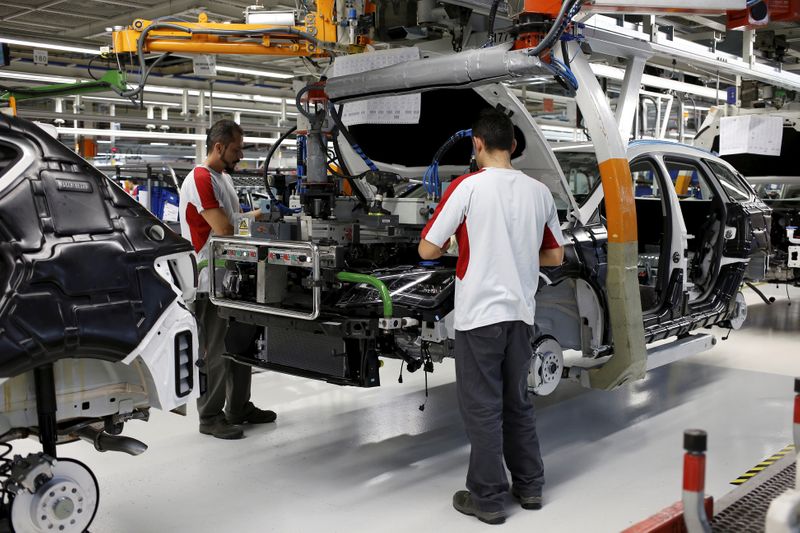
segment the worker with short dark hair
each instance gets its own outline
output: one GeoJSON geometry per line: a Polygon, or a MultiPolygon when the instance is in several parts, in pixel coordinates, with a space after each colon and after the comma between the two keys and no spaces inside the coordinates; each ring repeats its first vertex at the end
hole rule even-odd
{"type": "Polygon", "coordinates": [[[544,184],[512,168],[511,157],[516,148],[513,123],[505,113],[492,109],[482,112],[472,129],[473,149],[480,171],[459,177],[450,184],[422,234],[418,253],[425,260],[438,259],[446,250],[451,236],[455,234],[458,245],[455,303],[455,351],[457,391],[460,409],[471,449],[466,485],[469,490],[456,492],[452,498],[455,509],[491,525],[505,522],[504,500],[509,488],[503,459],[512,475],[511,493],[525,509],[540,509],[542,504],[543,466],[536,429],[533,406],[528,396],[527,381],[532,353],[531,345],[535,312],[534,296],[538,286],[540,266],[558,266],[563,260],[563,240],[553,196],[544,184]]]}
{"type": "MultiPolygon", "coordinates": [[[[181,236],[191,241],[198,256],[199,279],[198,292],[194,306],[200,337],[200,357],[204,359],[204,369],[207,376],[207,390],[197,401],[200,422],[199,432],[223,439],[238,439],[244,436],[241,423],[257,424],[273,422],[277,417],[274,412],[256,408],[250,401],[251,367],[223,357],[226,346],[226,334],[230,333],[227,321],[219,316],[217,307],[208,299],[210,267],[209,236],[214,235],[232,235],[241,216],[258,216],[258,211],[246,214],[240,214],[239,199],[230,175],[243,156],[243,129],[232,120],[220,120],[211,127],[207,135],[207,156],[203,164],[194,168],[183,182],[180,193],[181,236]]],[[[236,324],[237,331],[228,338],[229,351],[238,352],[251,346],[256,336],[256,327],[236,324]],[[231,349],[231,343],[238,347],[231,349]]]]}

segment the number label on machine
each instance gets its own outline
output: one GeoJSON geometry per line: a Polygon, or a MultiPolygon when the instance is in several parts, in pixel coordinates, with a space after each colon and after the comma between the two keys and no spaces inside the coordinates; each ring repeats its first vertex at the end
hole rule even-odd
{"type": "Polygon", "coordinates": [[[312,258],[302,251],[298,250],[294,250],[270,249],[267,255],[267,263],[273,265],[290,266],[312,268],[312,258]]]}

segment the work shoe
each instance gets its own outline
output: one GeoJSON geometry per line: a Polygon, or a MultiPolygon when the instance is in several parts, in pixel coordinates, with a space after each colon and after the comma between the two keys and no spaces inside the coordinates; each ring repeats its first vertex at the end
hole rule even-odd
{"type": "Polygon", "coordinates": [[[472,499],[470,492],[465,490],[461,490],[456,492],[453,497],[453,507],[458,511],[467,515],[474,516],[484,523],[495,525],[504,524],[506,517],[505,511],[499,511],[491,512],[479,510],[475,505],[472,499]]]}
{"type": "Polygon", "coordinates": [[[530,510],[538,510],[542,508],[542,496],[522,496],[516,488],[512,487],[511,493],[514,499],[518,501],[521,505],[523,509],[530,510]]]}
{"type": "Polygon", "coordinates": [[[244,437],[244,432],[242,428],[227,421],[224,416],[220,416],[209,422],[201,422],[199,426],[200,433],[212,436],[219,439],[232,440],[240,439],[244,437]]]}
{"type": "Polygon", "coordinates": [[[271,423],[275,421],[277,417],[276,413],[270,410],[263,410],[253,406],[244,416],[234,416],[228,415],[227,419],[230,424],[262,424],[271,423]]]}

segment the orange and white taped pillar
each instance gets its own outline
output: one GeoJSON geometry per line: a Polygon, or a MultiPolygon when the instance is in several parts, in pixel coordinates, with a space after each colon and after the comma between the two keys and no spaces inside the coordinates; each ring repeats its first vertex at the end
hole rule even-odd
{"type": "Polygon", "coordinates": [[[684,513],[684,519],[688,533],[711,533],[711,527],[706,512],[704,501],[705,469],[706,463],[707,435],[705,431],[699,430],[685,430],[684,435],[684,447],[685,451],[683,473],[683,493],[682,498],[684,513]]]}
{"type": "MultiPolygon", "coordinates": [[[[626,382],[643,378],[646,371],[646,351],[637,271],[638,259],[638,239],[633,184],[626,152],[626,143],[622,138],[618,124],[602,89],[578,43],[572,40],[567,45],[571,69],[579,84],[575,99],[582,113],[596,153],[605,200],[608,237],[608,251],[606,288],[614,350],[613,356],[603,367],[589,371],[592,388],[612,389],[626,382]]],[[[561,56],[561,49],[555,52],[561,56]]]]}

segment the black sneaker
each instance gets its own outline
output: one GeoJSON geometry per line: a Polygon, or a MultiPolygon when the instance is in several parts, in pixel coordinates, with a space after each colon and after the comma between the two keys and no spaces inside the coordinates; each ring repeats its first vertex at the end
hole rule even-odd
{"type": "Polygon", "coordinates": [[[211,422],[201,422],[199,426],[199,432],[206,435],[210,435],[216,438],[228,440],[236,440],[244,437],[244,433],[242,428],[227,421],[224,416],[219,416],[211,422]]]}
{"type": "Polygon", "coordinates": [[[229,415],[227,418],[228,422],[232,424],[262,424],[271,423],[275,421],[277,417],[276,413],[270,410],[263,410],[254,406],[244,416],[233,416],[229,415]]]}
{"type": "Polygon", "coordinates": [[[467,515],[474,516],[484,523],[495,525],[504,524],[506,517],[505,511],[488,512],[477,509],[472,499],[469,491],[462,490],[456,492],[453,497],[453,507],[458,511],[467,515]]]}
{"type": "Polygon", "coordinates": [[[517,500],[521,504],[522,508],[529,510],[540,510],[542,507],[542,496],[523,496],[518,492],[516,488],[512,487],[511,491],[513,498],[517,500]]]}

